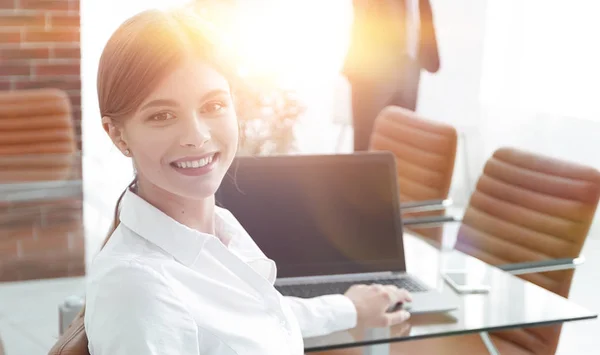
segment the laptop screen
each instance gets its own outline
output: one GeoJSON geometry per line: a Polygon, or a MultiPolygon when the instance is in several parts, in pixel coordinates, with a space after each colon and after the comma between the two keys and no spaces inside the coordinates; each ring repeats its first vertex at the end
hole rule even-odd
{"type": "Polygon", "coordinates": [[[395,162],[391,154],[374,152],[342,155],[237,157],[216,195],[218,205],[231,211],[265,254],[277,263],[278,278],[386,271],[404,271],[405,267],[395,162]]]}

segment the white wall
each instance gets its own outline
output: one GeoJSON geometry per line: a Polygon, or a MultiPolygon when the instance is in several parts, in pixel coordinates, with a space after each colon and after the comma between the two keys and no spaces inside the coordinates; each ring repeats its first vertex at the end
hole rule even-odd
{"type": "MultiPolygon", "coordinates": [[[[594,17],[600,11],[600,3],[583,0],[577,0],[566,3],[559,0],[457,0],[450,2],[443,0],[432,0],[438,33],[442,65],[440,72],[434,75],[424,74],[420,92],[418,111],[428,117],[453,124],[466,135],[469,169],[467,180],[459,156],[453,187],[453,195],[458,202],[470,190],[465,188],[465,181],[475,182],[486,160],[497,148],[508,145],[600,168],[600,107],[597,103],[600,83],[600,47],[596,45],[600,24],[594,17]]],[[[591,237],[600,237],[600,221],[591,232],[591,237]]]]}
{"type": "Polygon", "coordinates": [[[422,76],[417,111],[425,117],[454,125],[460,134],[456,165],[451,195],[457,204],[465,204],[470,194],[473,181],[479,173],[479,164],[484,158],[484,152],[478,148],[484,145],[483,137],[481,133],[480,119],[482,115],[480,101],[481,79],[483,71],[484,47],[486,32],[486,17],[488,4],[487,0],[431,0],[441,60],[441,68],[437,73],[431,74],[423,71],[422,76]]]}

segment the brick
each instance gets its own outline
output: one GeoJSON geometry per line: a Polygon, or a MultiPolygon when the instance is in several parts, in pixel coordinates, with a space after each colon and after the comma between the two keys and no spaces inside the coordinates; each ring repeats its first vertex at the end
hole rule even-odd
{"type": "Polygon", "coordinates": [[[11,90],[12,88],[11,82],[10,80],[6,80],[2,79],[1,81],[0,79],[0,90],[11,90]]]}
{"type": "Polygon", "coordinates": [[[83,237],[83,224],[81,220],[77,220],[73,221],[68,221],[47,226],[36,226],[35,231],[36,239],[51,239],[58,236],[64,236],[83,237]]]}
{"type": "Polygon", "coordinates": [[[43,27],[45,24],[45,17],[43,13],[38,14],[18,14],[0,15],[0,23],[2,27],[19,26],[43,27]]]}
{"type": "Polygon", "coordinates": [[[48,31],[43,31],[27,29],[24,34],[23,42],[40,42],[44,43],[49,42],[80,42],[80,35],[79,31],[60,29],[52,29],[48,31]]]}
{"type": "Polygon", "coordinates": [[[80,28],[80,14],[59,15],[51,14],[50,17],[50,26],[54,28],[61,27],[65,27],[70,28],[68,27],[80,28]]]}
{"type": "Polygon", "coordinates": [[[75,75],[80,75],[80,64],[39,64],[34,66],[34,72],[36,76],[52,76],[75,75]]]}
{"type": "Polygon", "coordinates": [[[84,232],[82,227],[79,233],[71,233],[69,236],[69,250],[74,251],[85,251],[85,237],[84,232]]]}
{"type": "Polygon", "coordinates": [[[69,79],[65,78],[59,79],[48,79],[42,78],[30,79],[32,78],[16,79],[14,84],[14,88],[18,90],[23,89],[50,88],[55,88],[68,91],[69,90],[81,90],[81,83],[80,78],[76,77],[75,79],[69,79]]]}
{"type": "Polygon", "coordinates": [[[7,226],[0,226],[0,243],[21,240],[34,239],[34,225],[25,225],[23,226],[15,226],[11,227],[7,226]]]}
{"type": "Polygon", "coordinates": [[[61,225],[67,223],[77,223],[81,224],[82,216],[82,207],[75,207],[73,208],[43,208],[40,227],[45,228],[47,227],[61,225]]]}
{"type": "Polygon", "coordinates": [[[31,67],[27,64],[8,64],[6,65],[0,65],[0,76],[29,76],[31,72],[31,67]]]}
{"type": "Polygon", "coordinates": [[[69,274],[68,264],[64,264],[58,263],[44,266],[43,263],[37,262],[33,259],[31,263],[22,267],[17,270],[18,280],[21,281],[31,280],[48,279],[60,278],[67,277],[69,274]]]}
{"type": "Polygon", "coordinates": [[[0,49],[0,57],[3,60],[17,60],[40,59],[44,59],[49,58],[50,54],[49,48],[16,48],[12,49],[0,49]]]}
{"type": "Polygon", "coordinates": [[[22,256],[27,256],[35,254],[51,254],[57,251],[65,251],[69,249],[69,245],[68,244],[69,238],[68,234],[59,234],[51,236],[44,238],[39,238],[32,240],[22,240],[18,241],[18,245],[22,256]]]}
{"type": "Polygon", "coordinates": [[[12,257],[17,257],[18,255],[18,245],[16,241],[12,241],[8,242],[0,242],[0,259],[12,257]]]}
{"type": "Polygon", "coordinates": [[[81,260],[74,262],[70,262],[68,265],[68,276],[71,277],[81,276],[85,276],[86,272],[86,268],[85,261],[83,258],[81,260]]]}
{"type": "Polygon", "coordinates": [[[0,0],[0,9],[14,9],[16,6],[16,1],[18,0],[0,0]]]}
{"type": "Polygon", "coordinates": [[[49,210],[44,212],[41,222],[40,226],[45,228],[66,223],[82,223],[82,210],[71,210],[73,211],[61,210],[56,211],[54,210],[49,210]]]}
{"type": "Polygon", "coordinates": [[[15,212],[4,213],[0,214],[0,225],[4,227],[10,227],[12,228],[29,226],[35,224],[41,223],[41,215],[40,211],[13,211],[15,212]]]}
{"type": "Polygon", "coordinates": [[[64,277],[69,276],[71,272],[81,272],[81,265],[85,263],[84,256],[82,252],[74,253],[67,251],[58,251],[53,253],[24,256],[19,258],[13,258],[6,260],[0,260],[0,281],[9,281],[64,277]]]}
{"type": "Polygon", "coordinates": [[[19,8],[24,9],[49,10],[55,10],[64,11],[69,10],[69,0],[19,0],[19,8]]]}
{"type": "Polygon", "coordinates": [[[79,47],[74,47],[76,48],[54,48],[52,51],[52,57],[55,58],[66,59],[77,58],[81,58],[81,52],[79,47]]]}
{"type": "Polygon", "coordinates": [[[4,30],[0,31],[0,44],[10,44],[19,43],[21,39],[21,34],[20,30],[16,29],[17,30],[4,30]]]}

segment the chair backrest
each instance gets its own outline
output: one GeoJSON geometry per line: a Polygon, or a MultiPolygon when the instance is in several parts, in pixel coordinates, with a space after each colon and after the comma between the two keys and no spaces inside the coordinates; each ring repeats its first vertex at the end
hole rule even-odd
{"type": "MultiPolygon", "coordinates": [[[[457,133],[455,128],[450,125],[425,119],[419,116],[412,111],[396,106],[390,106],[383,109],[376,119],[370,145],[370,150],[384,150],[391,151],[396,157],[401,202],[432,200],[442,200],[448,198],[454,169],[457,145],[457,133]]],[[[420,229],[412,228],[414,232],[430,238],[437,242],[441,242],[442,228],[424,228],[420,229]]],[[[445,210],[414,213],[403,213],[403,217],[419,217],[444,215],[445,210]]]]}
{"type": "Polygon", "coordinates": [[[85,331],[84,322],[84,317],[81,312],[73,321],[69,327],[58,340],[49,352],[49,355],[89,355],[88,344],[88,339],[85,331]]]}
{"type": "Polygon", "coordinates": [[[57,89],[35,89],[31,90],[0,91],[0,182],[44,181],[65,179],[71,173],[70,169],[73,164],[72,155],[76,152],[75,133],[73,127],[72,110],[69,98],[64,91],[57,89]]]}
{"type": "MultiPolygon", "coordinates": [[[[501,148],[488,160],[472,195],[457,237],[456,249],[464,252],[493,265],[537,261],[548,259],[575,258],[579,256],[593,220],[600,195],[600,172],[593,168],[510,148],[501,148]]],[[[559,340],[561,326],[552,326],[496,333],[537,354],[554,354],[559,340]]],[[[522,275],[523,278],[564,297],[568,297],[574,271],[572,270],[522,275]]]]}

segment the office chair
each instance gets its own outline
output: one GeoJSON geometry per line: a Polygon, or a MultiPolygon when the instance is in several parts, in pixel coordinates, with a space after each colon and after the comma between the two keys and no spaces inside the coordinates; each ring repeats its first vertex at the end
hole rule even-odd
{"type": "MultiPolygon", "coordinates": [[[[520,277],[564,297],[568,297],[576,265],[581,264],[583,260],[580,254],[593,220],[600,196],[600,172],[593,168],[512,148],[502,148],[497,150],[487,162],[472,195],[457,236],[456,249],[520,277]]],[[[557,348],[562,326],[556,325],[502,331],[487,333],[404,342],[392,345],[392,354],[409,354],[425,352],[443,355],[469,353],[479,353],[476,349],[487,349],[488,353],[542,355],[554,354],[557,348]]]]}
{"type": "Polygon", "coordinates": [[[392,152],[396,158],[402,215],[405,227],[414,232],[430,239],[437,244],[441,243],[443,228],[437,227],[420,228],[416,225],[426,222],[434,222],[441,223],[455,220],[445,214],[445,209],[451,205],[451,201],[448,197],[453,175],[457,145],[457,133],[455,128],[443,123],[431,121],[418,116],[415,112],[396,106],[388,106],[380,113],[376,119],[370,143],[370,150],[384,150],[392,152]]]}
{"type": "Polygon", "coordinates": [[[72,154],[76,153],[75,132],[73,126],[71,102],[64,91],[56,89],[32,89],[0,92],[0,183],[7,183],[34,181],[49,181],[64,180],[72,173],[73,161],[72,154]]]}
{"type": "Polygon", "coordinates": [[[49,355],[89,355],[88,346],[88,339],[85,331],[84,322],[84,317],[83,313],[79,313],[64,333],[60,336],[58,340],[49,352],[49,355]]]}

